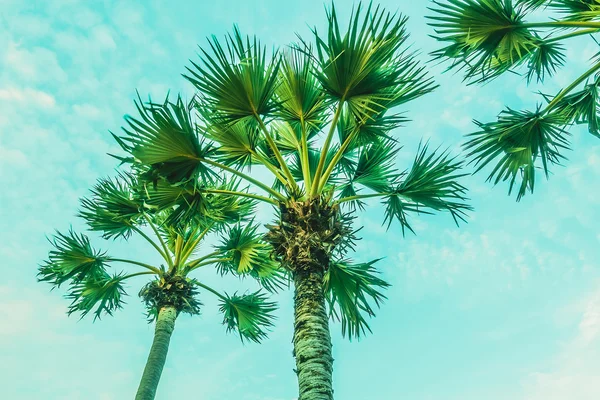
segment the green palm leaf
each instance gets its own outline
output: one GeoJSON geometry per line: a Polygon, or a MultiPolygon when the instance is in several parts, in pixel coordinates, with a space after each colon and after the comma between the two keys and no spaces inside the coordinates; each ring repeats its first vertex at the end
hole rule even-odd
{"type": "Polygon", "coordinates": [[[135,185],[131,176],[125,175],[121,175],[116,179],[107,178],[98,180],[97,184],[91,189],[91,198],[81,198],[82,210],[77,214],[86,221],[91,230],[103,232],[103,237],[108,239],[118,237],[128,238],[132,231],[133,226],[138,223],[139,219],[143,213],[142,203],[138,197],[133,193],[132,189],[135,185]]]}
{"type": "Polygon", "coordinates": [[[161,177],[175,183],[198,177],[207,182],[211,182],[218,176],[200,161],[214,151],[211,146],[204,145],[198,137],[191,115],[191,106],[185,105],[180,96],[175,103],[169,102],[168,95],[163,104],[149,103],[144,105],[141,100],[135,104],[141,119],[126,116],[129,127],[123,129],[126,135],[122,137],[113,135],[123,149],[148,168],[143,176],[147,180],[154,181],[161,177]]]}
{"type": "Polygon", "coordinates": [[[91,245],[88,237],[82,234],[79,235],[70,229],[68,234],[63,234],[57,231],[52,240],[49,240],[54,249],[49,252],[49,259],[39,267],[38,277],[39,281],[49,282],[53,285],[58,286],[71,279],[75,282],[81,282],[86,280],[91,277],[105,274],[105,263],[110,260],[104,252],[94,250],[91,245]]]}
{"type": "Polygon", "coordinates": [[[428,145],[420,146],[410,171],[406,175],[401,183],[397,185],[391,193],[384,198],[383,203],[386,207],[384,225],[387,221],[389,227],[395,218],[401,224],[403,235],[406,228],[414,232],[408,221],[408,213],[412,212],[430,214],[432,210],[450,212],[456,223],[460,220],[465,221],[467,211],[472,209],[466,203],[466,188],[458,183],[458,179],[467,175],[459,172],[463,167],[463,162],[449,156],[447,152],[438,153],[434,151],[428,154],[428,145]]]}
{"type": "Polygon", "coordinates": [[[236,195],[226,194],[230,192],[239,193],[239,181],[232,180],[221,185],[209,187],[201,186],[194,182],[188,182],[176,184],[170,184],[164,180],[159,180],[156,184],[145,188],[145,204],[150,209],[166,213],[164,223],[170,226],[182,225],[187,226],[191,223],[196,223],[204,226],[215,223],[219,227],[225,224],[239,222],[247,219],[253,214],[256,203],[251,199],[236,195]],[[221,190],[224,194],[214,193],[221,190]]]}
{"type": "Polygon", "coordinates": [[[468,157],[472,157],[478,172],[493,160],[498,159],[496,164],[487,180],[494,180],[494,183],[510,180],[509,194],[511,193],[518,177],[522,178],[517,197],[518,201],[528,190],[533,191],[535,179],[535,164],[537,159],[541,157],[543,169],[547,177],[549,172],[548,163],[559,164],[565,157],[560,154],[560,149],[569,149],[568,134],[563,128],[566,122],[564,116],[559,113],[544,114],[539,108],[536,112],[524,111],[518,111],[508,108],[500,114],[497,122],[487,123],[475,122],[482,130],[470,134],[471,139],[464,146],[470,150],[468,157]]]}
{"type": "Polygon", "coordinates": [[[454,60],[449,69],[457,67],[461,70],[465,68],[465,79],[473,79],[477,82],[487,81],[526,61],[537,47],[538,40],[523,24],[524,8],[515,7],[511,0],[449,0],[444,4],[439,1],[434,0],[435,7],[430,8],[436,15],[426,17],[431,20],[430,25],[434,27],[437,34],[436,39],[450,44],[432,53],[436,59],[449,58],[454,60]]]}
{"type": "Polygon", "coordinates": [[[597,76],[594,82],[586,84],[583,90],[573,93],[564,97],[554,106],[554,110],[558,113],[563,115],[566,120],[570,123],[583,124],[588,124],[588,129],[591,134],[600,138],[600,122],[598,114],[600,105],[599,89],[600,85],[600,76],[597,76]]]}
{"type": "Polygon", "coordinates": [[[385,192],[389,190],[390,186],[397,176],[397,172],[395,168],[395,156],[399,150],[393,141],[389,140],[382,140],[370,144],[361,148],[351,181],[352,184],[358,184],[377,192],[385,192]]]}
{"type": "Polygon", "coordinates": [[[565,49],[563,46],[556,42],[548,42],[539,38],[535,49],[531,53],[528,65],[527,81],[530,82],[535,75],[538,82],[543,82],[545,75],[552,76],[557,68],[564,65],[565,57],[563,53],[565,49]]]}
{"type": "Polygon", "coordinates": [[[559,10],[558,11],[566,14],[566,20],[583,21],[587,21],[598,20],[600,17],[600,1],[596,0],[553,0],[549,7],[559,10]]]}
{"type": "Polygon", "coordinates": [[[259,163],[257,156],[261,147],[264,147],[264,142],[259,134],[257,125],[251,121],[242,121],[235,123],[226,123],[214,121],[205,127],[204,136],[218,144],[216,148],[216,159],[221,162],[227,165],[233,165],[242,168],[259,163]]]}
{"type": "Polygon", "coordinates": [[[432,81],[427,78],[423,67],[419,67],[416,58],[402,50],[408,36],[405,27],[407,18],[386,12],[378,7],[373,8],[370,3],[363,16],[361,3],[353,12],[346,33],[341,33],[336,11],[333,5],[327,16],[329,22],[327,35],[324,39],[314,30],[318,60],[320,68],[317,75],[324,89],[332,98],[348,102],[348,107],[359,119],[364,121],[388,108],[401,104],[424,94],[433,89],[432,81]]]}
{"type": "Polygon", "coordinates": [[[272,313],[277,309],[276,303],[267,301],[267,297],[259,291],[253,293],[242,295],[233,294],[232,296],[225,295],[222,299],[220,306],[220,311],[224,314],[224,318],[223,322],[226,326],[228,332],[236,330],[239,334],[241,339],[251,340],[258,343],[264,339],[267,335],[266,331],[274,325],[272,321],[276,318],[272,313]]]}
{"type": "Polygon", "coordinates": [[[315,75],[316,71],[311,54],[313,50],[309,47],[303,49],[296,47],[285,53],[279,74],[279,82],[276,92],[280,105],[276,115],[300,131],[302,129],[301,125],[304,124],[308,139],[321,130],[327,119],[326,114],[328,110],[328,101],[324,94],[322,86],[315,75]]]}
{"type": "Polygon", "coordinates": [[[188,75],[183,75],[203,94],[203,99],[218,116],[228,122],[235,122],[248,118],[253,118],[258,115],[269,115],[278,107],[273,95],[277,87],[278,71],[281,62],[276,55],[268,62],[266,58],[266,48],[255,38],[243,37],[236,26],[233,34],[226,37],[225,48],[221,44],[214,35],[209,42],[210,52],[200,48],[200,64],[190,61],[193,67],[187,67],[188,75]]]}
{"type": "Polygon", "coordinates": [[[378,271],[372,266],[380,259],[356,265],[346,261],[332,262],[324,278],[324,289],[329,305],[331,316],[342,323],[342,335],[351,338],[357,338],[371,330],[364,316],[375,317],[373,302],[377,308],[386,297],[379,291],[390,286],[387,282],[377,277],[378,271]]]}
{"type": "Polygon", "coordinates": [[[261,235],[257,234],[258,225],[247,224],[245,227],[238,224],[229,228],[223,236],[220,245],[216,248],[221,251],[226,257],[232,260],[221,264],[222,272],[234,271],[239,274],[244,274],[254,269],[260,269],[262,264],[266,264],[270,262],[270,255],[271,247],[261,240],[261,235]]]}
{"type": "Polygon", "coordinates": [[[94,320],[100,318],[102,314],[112,315],[114,311],[122,307],[123,302],[122,297],[126,294],[121,283],[122,276],[118,275],[111,276],[104,271],[100,271],[91,276],[87,276],[85,280],[79,281],[75,281],[71,284],[70,291],[65,297],[72,300],[68,310],[69,315],[76,312],[80,313],[82,318],[86,316],[89,312],[94,311],[94,320]]]}
{"type": "Polygon", "coordinates": [[[526,10],[531,10],[539,8],[543,6],[547,6],[553,1],[551,0],[516,0],[517,5],[521,7],[526,10]]]}

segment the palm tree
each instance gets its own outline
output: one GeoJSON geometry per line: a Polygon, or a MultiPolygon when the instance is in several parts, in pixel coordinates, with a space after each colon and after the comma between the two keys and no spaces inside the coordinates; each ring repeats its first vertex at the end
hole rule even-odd
{"type": "MultiPolygon", "coordinates": [[[[505,73],[524,67],[528,84],[535,78],[540,83],[565,63],[565,45],[571,38],[600,32],[600,2],[596,0],[450,0],[443,2],[433,0],[436,6],[430,9],[434,14],[429,17],[439,40],[449,44],[433,53],[436,59],[451,59],[450,69],[462,70],[470,83],[485,83],[505,73]],[[560,14],[542,22],[526,22],[525,18],[539,7],[556,11],[560,14]]],[[[535,169],[541,167],[548,178],[550,164],[559,164],[566,157],[562,154],[569,146],[569,127],[575,124],[587,124],[589,133],[600,138],[598,111],[600,80],[600,52],[591,59],[592,66],[554,96],[542,94],[543,104],[538,104],[534,110],[515,110],[508,107],[499,114],[497,121],[488,123],[475,122],[479,130],[467,136],[471,138],[465,145],[478,171],[495,160],[495,165],[487,180],[496,183],[509,180],[509,195],[519,179],[517,201],[528,191],[534,192],[535,169]]]]}
{"type": "MultiPolygon", "coordinates": [[[[125,134],[117,139],[133,164],[144,171],[145,180],[166,179],[176,188],[194,184],[216,171],[244,182],[256,192],[255,200],[275,207],[276,221],[268,226],[266,240],[274,247],[274,256],[291,276],[294,286],[295,321],[293,341],[300,400],[332,399],[332,349],[328,319],[341,320],[343,334],[353,339],[370,330],[366,320],[385,297],[381,291],[388,286],[373,266],[377,260],[355,264],[347,256],[357,238],[352,224],[354,212],[365,207],[367,199],[380,199],[385,209],[385,224],[397,220],[403,229],[412,231],[408,214],[448,211],[456,221],[463,220],[469,207],[464,202],[466,189],[459,183],[461,163],[444,152],[430,151],[427,144],[420,146],[411,169],[403,172],[396,169],[394,159],[401,146],[390,133],[407,120],[396,108],[433,90],[435,86],[413,54],[406,49],[406,18],[370,5],[364,10],[359,4],[353,12],[347,30],[342,34],[334,6],[327,12],[328,30],[323,37],[314,29],[314,44],[304,40],[269,56],[257,37],[244,37],[236,27],[222,44],[216,37],[209,38],[208,47],[200,49],[200,62],[192,61],[185,76],[196,87],[195,114],[189,114],[184,107],[165,103],[162,109],[168,124],[156,121],[148,111],[159,105],[139,106],[143,124],[132,124],[125,134]],[[258,177],[252,167],[269,174],[275,183],[258,177]]],[[[235,190],[224,191],[235,198],[249,194],[235,190]]],[[[171,207],[170,201],[166,198],[160,207],[171,207]]]]}
{"type": "Polygon", "coordinates": [[[174,195],[170,186],[165,184],[143,188],[129,175],[122,174],[116,179],[100,179],[91,191],[91,197],[82,199],[82,209],[79,215],[86,221],[92,231],[100,231],[104,239],[127,239],[136,234],[153,247],[162,264],[148,263],[128,258],[116,258],[93,248],[88,237],[71,230],[65,234],[58,232],[51,241],[54,249],[49,252],[49,259],[39,267],[39,280],[47,282],[55,288],[68,283],[66,298],[72,300],[67,314],[80,313],[82,318],[92,311],[95,320],[105,314],[110,315],[122,306],[125,293],[124,282],[139,276],[151,276],[151,280],[141,287],[139,294],[147,307],[149,320],[155,322],[154,339],[136,396],[140,400],[154,399],[165,361],[176,318],[181,313],[198,314],[202,304],[198,297],[199,291],[205,290],[219,298],[223,321],[229,331],[236,330],[242,340],[261,341],[272,324],[274,306],[261,291],[230,295],[221,292],[190,276],[201,268],[213,266],[221,272],[256,278],[266,287],[271,289],[283,283],[275,262],[269,259],[269,246],[260,240],[255,226],[240,223],[254,209],[253,201],[245,197],[225,197],[218,193],[222,188],[192,187],[183,195],[178,191],[177,206],[159,210],[153,203],[174,195]],[[213,233],[221,234],[221,242],[214,251],[202,256],[198,255],[205,237],[213,233]],[[127,264],[139,269],[131,272],[109,272],[109,268],[118,263],[127,264]],[[178,222],[182,214],[187,214],[187,223],[178,222]]]}

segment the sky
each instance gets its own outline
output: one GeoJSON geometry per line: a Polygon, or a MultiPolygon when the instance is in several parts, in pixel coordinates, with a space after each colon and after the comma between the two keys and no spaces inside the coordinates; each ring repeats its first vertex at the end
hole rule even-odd
{"type": "MultiPolygon", "coordinates": [[[[67,317],[63,292],[36,281],[37,266],[51,249],[45,237],[55,230],[86,229],[75,216],[80,199],[97,178],[114,174],[115,161],[105,154],[119,152],[108,131],[119,131],[125,114],[134,112],[135,91],[162,100],[168,91],[190,97],[194,91],[180,75],[209,35],[224,36],[236,23],[245,34],[256,34],[269,46],[286,46],[299,35],[309,36],[309,26],[325,27],[326,19],[322,0],[278,1],[40,1],[0,0],[0,256],[3,278],[0,282],[0,384],[3,399],[69,399],[104,400],[133,398],[152,340],[153,326],[147,323],[137,293],[145,278],[130,281],[125,309],[94,323],[91,318],[67,317]]],[[[493,188],[482,173],[465,179],[474,209],[467,224],[456,227],[448,215],[413,217],[416,234],[403,237],[397,225],[386,231],[377,201],[357,221],[365,227],[353,258],[359,262],[386,257],[378,263],[384,278],[394,285],[387,291],[388,299],[371,323],[373,334],[351,342],[341,336],[340,324],[333,323],[334,385],[337,400],[478,400],[590,400],[600,398],[600,206],[600,143],[582,128],[574,128],[568,160],[563,167],[553,167],[550,180],[538,179],[536,192],[517,203],[503,184],[493,188]]],[[[280,304],[275,327],[264,344],[241,344],[236,334],[226,334],[216,301],[204,294],[202,316],[178,318],[157,399],[250,400],[292,400],[297,396],[292,351],[292,292],[285,291],[275,297],[280,304]]],[[[398,156],[398,166],[408,168],[421,139],[449,148],[458,156],[464,135],[475,130],[472,119],[491,121],[504,106],[532,109],[540,99],[520,76],[510,74],[486,86],[465,86],[459,76],[443,72],[443,66],[428,65],[440,88],[406,107],[411,121],[394,133],[404,147],[398,156]]],[[[387,9],[400,11],[409,17],[410,42],[423,60],[438,46],[425,22],[427,1],[381,1],[387,9]]],[[[543,86],[546,93],[554,93],[584,71],[597,46],[590,38],[569,41],[568,65],[543,86]]],[[[150,249],[142,241],[108,242],[91,233],[94,245],[116,256],[125,255],[153,261],[150,249]]],[[[254,288],[251,283],[222,279],[208,270],[202,278],[229,292],[254,288]]],[[[352,1],[338,1],[341,18],[347,18],[352,1]]],[[[259,217],[268,223],[273,215],[261,209],[259,217]]]]}

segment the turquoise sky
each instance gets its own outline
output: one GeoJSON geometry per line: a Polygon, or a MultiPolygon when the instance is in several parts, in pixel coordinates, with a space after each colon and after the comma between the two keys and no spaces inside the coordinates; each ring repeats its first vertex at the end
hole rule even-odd
{"type": "MultiPolygon", "coordinates": [[[[137,293],[144,280],[132,281],[125,309],[98,322],[65,317],[68,301],[35,280],[37,266],[50,248],[44,237],[55,229],[85,228],[75,217],[78,200],[98,178],[112,173],[116,163],[105,154],[118,151],[107,130],[118,131],[125,113],[132,113],[135,88],[160,100],[168,92],[193,93],[180,75],[208,34],[224,35],[237,22],[244,33],[256,34],[270,46],[287,45],[297,33],[308,36],[308,25],[325,26],[325,15],[322,0],[283,1],[42,1],[0,0],[0,257],[3,275],[0,285],[0,392],[3,399],[132,399],[152,340],[152,326],[146,323],[137,293]]],[[[600,143],[583,129],[573,129],[573,149],[564,167],[554,167],[550,181],[539,179],[536,194],[516,203],[503,186],[492,188],[481,174],[466,180],[475,210],[468,224],[457,229],[448,215],[413,218],[417,236],[402,237],[398,225],[386,232],[376,202],[359,220],[366,227],[354,258],[363,261],[385,256],[379,267],[393,286],[377,318],[372,321],[373,334],[351,343],[341,337],[339,325],[333,324],[336,399],[345,400],[590,400],[600,398],[600,189],[600,143]]],[[[292,354],[291,292],[277,296],[281,304],[276,327],[264,345],[242,345],[234,334],[226,334],[214,299],[204,295],[202,316],[179,318],[158,394],[158,399],[247,400],[293,400],[296,394],[292,354]]],[[[518,76],[510,75],[483,87],[465,87],[457,77],[430,66],[441,88],[407,107],[412,122],[395,133],[404,146],[398,158],[399,165],[408,166],[422,137],[458,153],[463,134],[473,130],[472,118],[489,121],[507,104],[517,108],[533,108],[539,100],[518,76]]],[[[437,46],[423,20],[428,1],[382,1],[386,8],[408,14],[411,43],[425,55],[437,46]]],[[[570,42],[568,65],[544,89],[551,94],[585,70],[589,57],[599,50],[590,38],[570,42]]],[[[115,254],[152,258],[149,248],[135,239],[128,245],[95,240],[96,246],[115,254]]],[[[202,277],[231,292],[254,287],[234,280],[221,281],[210,272],[202,277]]],[[[337,1],[341,16],[347,17],[352,1],[337,1]]],[[[270,221],[269,210],[260,210],[265,222],[270,221]]]]}

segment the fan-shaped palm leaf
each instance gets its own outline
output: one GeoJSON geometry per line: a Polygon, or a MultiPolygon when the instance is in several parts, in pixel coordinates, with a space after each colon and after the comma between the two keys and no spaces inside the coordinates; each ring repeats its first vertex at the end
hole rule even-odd
{"type": "Polygon", "coordinates": [[[600,138],[600,134],[599,130],[600,124],[599,116],[600,104],[599,90],[600,82],[600,76],[597,76],[594,82],[589,83],[581,90],[566,96],[556,103],[554,109],[557,113],[562,114],[568,123],[584,124],[588,124],[588,129],[591,134],[600,138]]]}
{"type": "Polygon", "coordinates": [[[112,315],[114,311],[122,307],[123,302],[122,297],[126,294],[121,283],[122,279],[122,275],[117,275],[111,276],[103,271],[95,271],[92,275],[88,275],[84,280],[77,280],[72,283],[66,298],[73,300],[68,310],[69,315],[76,312],[80,313],[82,318],[86,316],[89,312],[94,311],[94,320],[100,318],[102,314],[112,315]]]}
{"type": "Polygon", "coordinates": [[[430,8],[436,15],[428,17],[437,34],[436,39],[451,44],[431,54],[437,59],[448,58],[455,60],[449,68],[459,67],[459,70],[465,69],[465,79],[475,79],[475,82],[482,82],[494,78],[513,67],[523,63],[537,47],[537,39],[523,23],[522,19],[526,9],[517,7],[509,0],[448,0],[444,5],[441,1],[434,0],[435,7],[430,8]]]}
{"type": "Polygon", "coordinates": [[[434,151],[428,154],[428,144],[420,146],[412,167],[405,177],[383,201],[386,206],[385,221],[389,226],[395,218],[401,223],[403,234],[406,227],[414,233],[407,219],[407,212],[423,213],[427,214],[434,210],[450,212],[457,224],[459,220],[465,221],[466,212],[472,208],[466,204],[466,188],[457,181],[467,174],[459,173],[463,166],[463,162],[449,156],[447,152],[440,152],[434,151]]]}
{"type": "Polygon", "coordinates": [[[105,264],[109,259],[104,252],[94,250],[91,245],[88,237],[82,234],[79,235],[70,229],[68,234],[63,234],[57,231],[53,238],[50,242],[55,249],[49,252],[49,260],[40,266],[38,276],[40,281],[45,281],[57,286],[71,279],[78,283],[91,277],[103,274],[105,270],[105,264]]]}
{"type": "Polygon", "coordinates": [[[600,19],[600,1],[596,0],[553,0],[549,6],[565,14],[567,20],[588,21],[596,20],[600,19]]]}
{"type": "Polygon", "coordinates": [[[280,61],[275,55],[269,62],[266,58],[266,48],[255,38],[243,37],[236,26],[232,35],[227,36],[225,49],[214,36],[209,41],[210,53],[201,48],[201,65],[191,61],[193,67],[186,68],[190,75],[183,75],[202,93],[203,98],[218,115],[227,122],[235,122],[243,119],[270,114],[276,109],[277,104],[274,100],[274,93],[277,87],[278,72],[280,61]]]}
{"type": "Polygon", "coordinates": [[[272,314],[277,308],[275,303],[267,301],[267,297],[263,294],[258,292],[238,296],[235,292],[232,296],[225,295],[221,300],[220,309],[224,316],[223,322],[226,326],[228,332],[234,330],[238,332],[242,340],[250,340],[258,343],[266,337],[266,330],[273,326],[273,321],[276,317],[272,314]]]}
{"type": "Polygon", "coordinates": [[[131,233],[134,226],[143,213],[143,206],[141,201],[132,191],[133,184],[131,176],[123,175],[114,180],[110,178],[99,179],[97,183],[91,190],[92,196],[81,200],[82,209],[79,214],[88,224],[91,230],[103,232],[103,238],[123,237],[127,238],[131,233]]]}
{"type": "Polygon", "coordinates": [[[169,102],[168,96],[163,104],[150,103],[144,104],[140,99],[136,104],[141,120],[130,116],[126,117],[129,127],[123,129],[126,135],[122,137],[113,135],[123,149],[148,168],[147,175],[155,180],[159,177],[166,179],[170,182],[179,182],[189,179],[194,176],[201,176],[204,181],[211,182],[218,176],[201,161],[214,150],[210,146],[204,145],[197,135],[191,114],[191,106],[185,105],[180,96],[175,103],[169,102]]]}
{"type": "Polygon", "coordinates": [[[518,200],[524,195],[527,190],[533,191],[535,179],[535,164],[537,157],[541,158],[544,172],[548,175],[548,163],[558,164],[564,157],[560,153],[560,149],[569,149],[568,134],[564,129],[565,119],[561,113],[544,114],[539,108],[536,112],[524,111],[518,111],[508,108],[500,114],[497,122],[486,124],[474,121],[482,130],[470,134],[471,138],[464,146],[470,150],[468,157],[472,156],[478,171],[484,167],[493,160],[499,158],[488,178],[496,184],[501,181],[510,180],[509,194],[511,193],[518,176],[521,175],[522,180],[518,193],[518,200]]]}
{"type": "Polygon", "coordinates": [[[378,307],[386,297],[379,291],[390,286],[387,282],[377,277],[378,273],[372,265],[380,260],[374,260],[368,263],[352,264],[347,261],[332,262],[324,278],[324,289],[329,305],[331,316],[342,323],[342,334],[352,338],[358,338],[363,334],[371,330],[364,315],[371,317],[375,315],[373,303],[378,307]]]}

